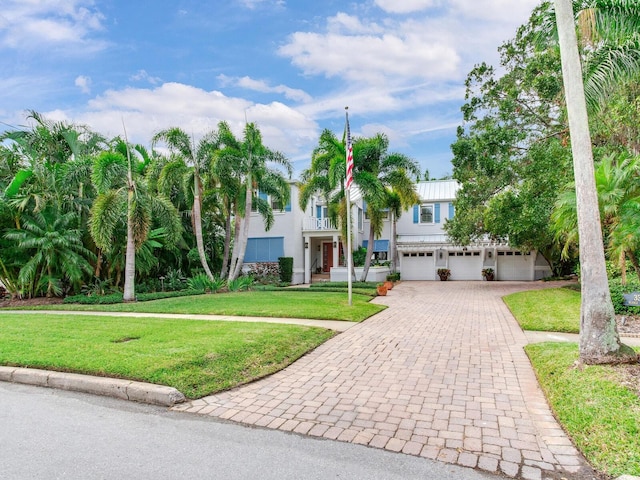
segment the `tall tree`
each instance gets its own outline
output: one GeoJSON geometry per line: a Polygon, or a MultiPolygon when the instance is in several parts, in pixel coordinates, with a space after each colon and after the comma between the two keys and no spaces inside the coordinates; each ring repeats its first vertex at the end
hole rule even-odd
{"type": "Polygon", "coordinates": [[[261,214],[268,219],[271,208],[266,202],[260,202],[256,194],[261,188],[267,193],[278,195],[283,203],[287,202],[289,198],[289,189],[285,179],[279,172],[270,169],[269,164],[282,165],[290,176],[292,172],[292,167],[284,155],[265,146],[259,129],[255,123],[247,123],[244,128],[242,140],[237,138],[226,123],[221,123],[218,130],[220,142],[222,148],[216,155],[216,162],[228,162],[233,165],[234,175],[239,181],[241,186],[240,195],[236,200],[235,217],[236,224],[235,235],[230,267],[229,281],[235,280],[240,274],[242,270],[248,237],[252,206],[255,201],[261,214]]]}
{"type": "Polygon", "coordinates": [[[192,170],[188,173],[192,178],[192,223],[198,252],[201,264],[207,276],[213,280],[213,275],[208,264],[205,251],[202,229],[202,201],[204,177],[215,153],[219,146],[218,132],[209,132],[198,142],[197,146],[183,130],[175,127],[158,132],[153,138],[153,145],[160,141],[164,141],[171,150],[183,156],[186,161],[192,165],[192,170]]]}
{"type": "Polygon", "coordinates": [[[177,243],[181,235],[181,226],[178,212],[169,199],[161,195],[149,195],[143,174],[145,168],[149,163],[149,159],[142,148],[135,149],[143,154],[127,155],[130,146],[118,139],[114,149],[98,156],[94,163],[92,179],[99,194],[91,208],[90,231],[96,245],[112,256],[125,246],[129,253],[125,258],[125,301],[135,300],[135,287],[133,281],[135,274],[135,251],[141,247],[147,238],[155,220],[161,226],[165,228],[164,233],[167,243],[177,243]],[[126,246],[118,239],[122,237],[126,238],[126,246]]]}
{"type": "Polygon", "coordinates": [[[359,139],[354,143],[354,181],[359,188],[365,201],[370,224],[367,254],[362,274],[361,281],[365,281],[370,267],[375,238],[379,236],[382,230],[384,219],[388,212],[388,190],[395,191],[400,198],[402,206],[406,208],[416,203],[417,199],[414,181],[420,177],[419,165],[406,155],[388,152],[389,141],[386,135],[380,133],[371,138],[359,139]]]}
{"type": "Polygon", "coordinates": [[[580,240],[581,284],[580,358],[583,363],[592,364],[626,361],[636,361],[637,356],[632,349],[621,344],[616,326],[614,310],[609,291],[595,182],[595,176],[582,72],[578,50],[573,8],[571,0],[555,0],[556,14],[561,54],[563,78],[568,114],[575,177],[579,236],[580,240]]]}

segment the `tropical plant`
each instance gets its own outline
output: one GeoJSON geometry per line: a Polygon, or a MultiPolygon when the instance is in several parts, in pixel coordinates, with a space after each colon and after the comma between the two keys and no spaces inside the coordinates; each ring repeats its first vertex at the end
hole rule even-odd
{"type": "Polygon", "coordinates": [[[400,207],[405,210],[417,203],[418,197],[416,193],[414,180],[418,178],[420,174],[419,164],[406,155],[388,152],[389,141],[386,135],[380,133],[371,138],[355,140],[359,148],[354,147],[354,182],[359,188],[365,202],[370,224],[368,244],[362,276],[360,281],[365,281],[371,262],[371,257],[373,253],[374,241],[381,234],[385,218],[389,211],[389,206],[392,202],[389,195],[390,191],[397,195],[400,207]]]}
{"type": "Polygon", "coordinates": [[[65,282],[70,284],[73,289],[78,290],[83,279],[91,275],[93,268],[90,262],[95,259],[94,254],[83,246],[80,233],[77,227],[77,215],[74,211],[62,213],[50,207],[33,214],[22,215],[21,228],[11,230],[5,234],[5,238],[16,242],[18,248],[24,251],[30,258],[21,268],[17,279],[26,295],[30,298],[45,292],[47,297],[63,295],[65,282]]]}
{"type": "MultiPolygon", "coordinates": [[[[129,146],[121,141],[116,141],[116,150],[103,153],[95,159],[92,178],[99,194],[91,210],[90,231],[95,244],[109,255],[117,254],[122,245],[116,238],[126,238],[125,283],[124,301],[131,301],[135,299],[134,277],[135,273],[135,251],[141,248],[147,239],[155,221],[166,229],[162,232],[167,243],[175,243],[179,240],[182,229],[177,211],[173,205],[166,197],[159,195],[148,196],[143,175],[145,166],[150,162],[144,153],[134,157],[129,151],[129,146]]],[[[136,151],[145,151],[139,147],[136,151]]]]}
{"type": "Polygon", "coordinates": [[[571,0],[555,0],[556,14],[562,62],[563,77],[570,129],[576,187],[578,228],[581,248],[580,253],[582,292],[580,342],[579,348],[581,361],[588,364],[627,361],[637,361],[637,356],[632,349],[621,344],[616,325],[615,316],[607,278],[599,211],[587,112],[582,74],[578,50],[572,4],[571,0]]]}
{"type": "Polygon", "coordinates": [[[237,138],[226,123],[221,122],[218,127],[219,140],[221,148],[215,155],[216,164],[225,163],[231,166],[231,174],[236,180],[235,185],[239,187],[236,192],[237,196],[234,200],[235,234],[228,278],[230,282],[238,278],[242,270],[248,237],[252,209],[255,202],[256,209],[265,220],[266,230],[270,229],[273,222],[273,217],[270,203],[258,197],[257,192],[261,191],[276,198],[284,205],[289,199],[289,186],[287,181],[281,173],[270,168],[270,164],[283,166],[290,177],[292,170],[290,163],[282,153],[270,149],[264,145],[260,131],[254,123],[245,124],[242,140],[237,138]]]}
{"type": "MultiPolygon", "coordinates": [[[[213,275],[209,267],[205,251],[202,229],[202,205],[203,185],[206,181],[207,171],[215,152],[219,147],[218,136],[216,132],[209,132],[196,145],[189,135],[179,128],[164,129],[153,136],[153,146],[160,141],[164,141],[171,151],[179,153],[187,164],[190,164],[191,168],[186,170],[177,160],[169,164],[164,168],[169,170],[175,175],[176,170],[191,179],[191,187],[188,197],[191,204],[193,229],[196,241],[197,249],[202,267],[209,279],[213,281],[213,275]]],[[[168,178],[168,172],[163,171],[164,179],[168,178]]]]}

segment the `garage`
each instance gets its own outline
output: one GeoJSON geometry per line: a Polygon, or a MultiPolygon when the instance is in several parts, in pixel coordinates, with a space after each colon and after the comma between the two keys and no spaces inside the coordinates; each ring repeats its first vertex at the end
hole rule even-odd
{"type": "Polygon", "coordinates": [[[436,280],[435,266],[433,252],[413,252],[411,253],[403,253],[401,256],[401,270],[402,280],[436,280]]]}
{"type": "Polygon", "coordinates": [[[519,251],[497,251],[497,279],[504,281],[513,280],[528,281],[533,280],[533,268],[534,256],[529,253],[523,253],[519,251]]]}
{"type": "Polygon", "coordinates": [[[480,251],[449,251],[448,266],[451,272],[450,280],[482,280],[482,267],[483,263],[482,256],[480,251]]]}

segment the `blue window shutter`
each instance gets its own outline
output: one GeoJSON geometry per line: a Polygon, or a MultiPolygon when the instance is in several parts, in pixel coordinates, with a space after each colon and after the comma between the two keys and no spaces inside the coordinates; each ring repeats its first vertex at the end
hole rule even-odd
{"type": "Polygon", "coordinates": [[[321,218],[322,216],[322,208],[321,206],[317,206],[316,209],[316,218],[321,218]]]}
{"type": "Polygon", "coordinates": [[[266,193],[262,192],[259,191],[258,194],[259,198],[266,201],[268,199],[268,195],[266,193]]]}
{"type": "Polygon", "coordinates": [[[435,219],[435,223],[440,223],[440,205],[441,204],[437,203],[435,205],[434,211],[435,209],[434,215],[435,219]]]}
{"type": "Polygon", "coordinates": [[[418,205],[414,205],[413,210],[413,223],[415,224],[419,223],[419,214],[420,206],[418,205]]]}
{"type": "Polygon", "coordinates": [[[451,219],[454,217],[455,212],[453,203],[450,202],[448,205],[448,218],[451,219]]]}
{"type": "Polygon", "coordinates": [[[367,210],[367,202],[363,200],[363,210],[366,214],[367,210]]]}
{"type": "Polygon", "coordinates": [[[290,200],[285,206],[285,212],[291,212],[292,208],[290,200]]]}

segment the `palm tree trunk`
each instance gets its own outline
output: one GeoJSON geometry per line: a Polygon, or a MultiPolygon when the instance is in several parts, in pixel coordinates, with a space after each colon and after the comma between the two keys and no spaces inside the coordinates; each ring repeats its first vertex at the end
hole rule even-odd
{"type": "Polygon", "coordinates": [[[235,269],[236,264],[239,251],[237,244],[240,239],[240,235],[242,223],[242,217],[240,214],[239,205],[236,205],[235,212],[234,239],[233,237],[233,248],[227,277],[230,277],[235,269]]]}
{"type": "Polygon", "coordinates": [[[555,0],[557,25],[559,37],[563,78],[568,113],[574,168],[576,191],[582,284],[580,331],[580,361],[589,364],[618,362],[630,359],[633,350],[621,344],[616,326],[614,308],[611,300],[606,269],[600,218],[595,181],[595,175],[582,72],[578,50],[573,9],[571,0],[555,0]]]}
{"type": "Polygon", "coordinates": [[[221,272],[221,278],[226,278],[228,274],[229,260],[230,251],[231,235],[231,207],[228,202],[226,210],[227,214],[225,220],[225,239],[223,257],[221,272]]]}
{"type": "Polygon", "coordinates": [[[249,231],[249,226],[251,214],[252,200],[253,193],[251,172],[247,173],[247,188],[245,196],[245,213],[242,224],[242,228],[240,236],[234,243],[234,251],[237,245],[237,258],[234,270],[230,276],[229,281],[232,281],[239,277],[243,265],[249,231]]]}
{"type": "Polygon", "coordinates": [[[194,199],[192,213],[193,211],[194,230],[199,257],[203,268],[206,274],[210,280],[213,280],[213,275],[208,265],[204,248],[204,244],[202,232],[201,203],[201,197],[200,193],[201,187],[197,170],[194,174],[194,199]]]}
{"type": "Polygon", "coordinates": [[[127,240],[125,262],[125,276],[123,300],[126,302],[135,301],[135,242],[133,228],[132,210],[133,206],[133,196],[134,194],[132,182],[129,183],[127,218],[127,240]]]}
{"type": "Polygon", "coordinates": [[[365,283],[371,262],[371,257],[373,253],[374,243],[374,232],[373,227],[371,224],[370,227],[369,236],[367,248],[367,252],[364,265],[363,270],[360,281],[365,283]]]}

